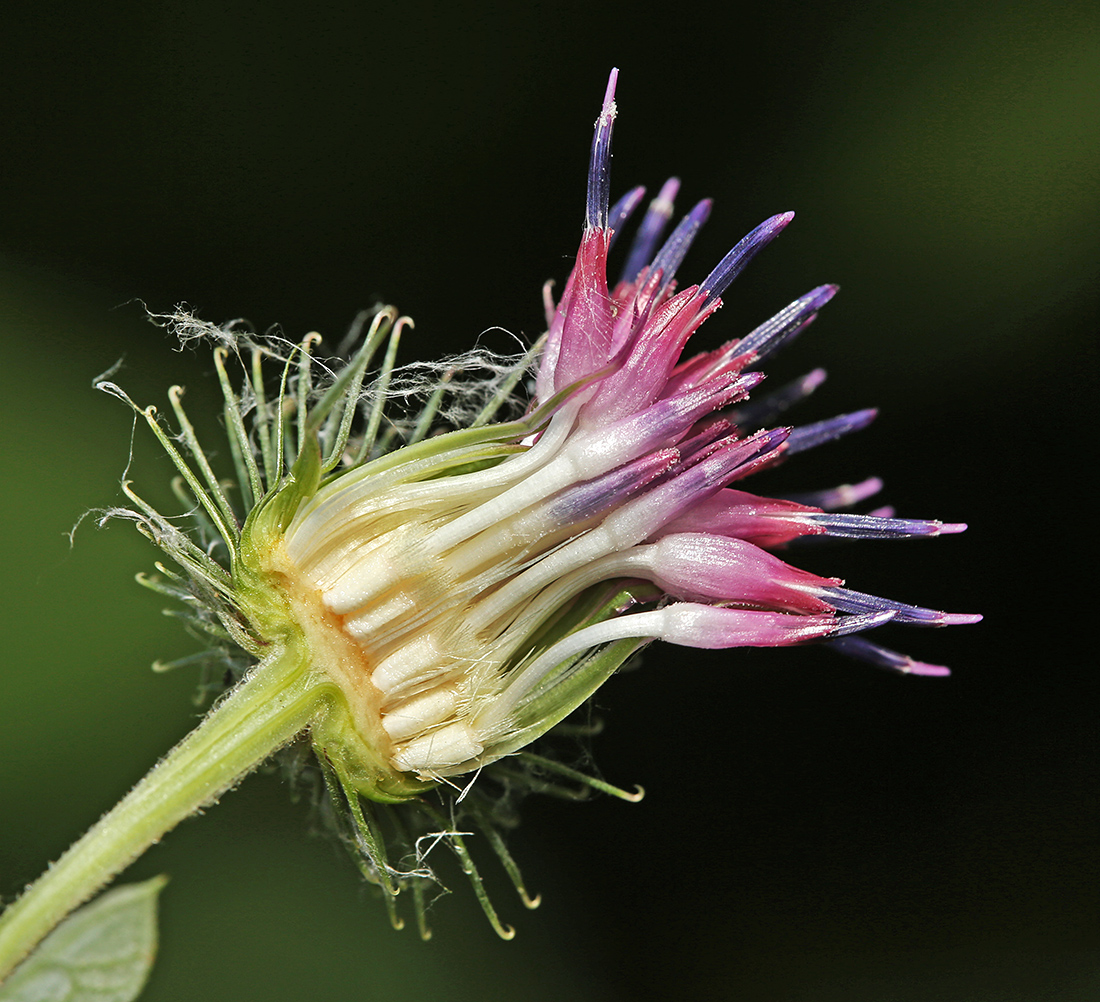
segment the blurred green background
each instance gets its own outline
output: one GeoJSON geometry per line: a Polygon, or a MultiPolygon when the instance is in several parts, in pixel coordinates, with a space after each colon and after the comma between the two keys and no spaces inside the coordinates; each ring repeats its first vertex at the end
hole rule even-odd
{"type": "MultiPolygon", "coordinates": [[[[612,191],[682,175],[684,207],[709,194],[717,206],[683,273],[696,278],[762,217],[793,207],[799,219],[729,292],[726,306],[698,337],[703,348],[743,332],[811,286],[835,280],[844,290],[809,332],[770,368],[779,380],[824,364],[831,380],[800,413],[805,420],[877,403],[884,413],[868,432],[790,463],[755,490],[808,489],[880,474],[899,514],[971,522],[962,538],[807,551],[798,562],[864,590],[988,617],[980,627],[882,638],[957,671],[949,681],[891,678],[816,650],[710,653],[656,650],[599,694],[608,727],[593,748],[608,780],[648,787],[643,804],[530,802],[510,845],[545,905],[527,915],[497,879],[496,900],[518,939],[497,942],[458,877],[433,914],[433,942],[389,930],[379,905],[272,774],[253,777],[200,820],[188,821],[131,869],[128,879],[166,871],[161,954],[145,999],[691,999],[783,1000],[1090,999],[1098,996],[1096,654],[1088,645],[1095,474],[1090,468],[1095,396],[1100,147],[1100,16],[1094,3],[826,5],[780,1],[751,12],[694,3],[475,5],[173,3],[17,4],[4,17],[0,326],[4,340],[4,666],[0,671],[0,894],[12,895],[129,787],[194,722],[193,674],[152,675],[151,661],[188,654],[194,645],[131,580],[155,555],[127,525],[67,532],[86,510],[119,502],[133,424],[120,404],[90,390],[93,377],[123,357],[119,380],[139,402],[162,402],[169,383],[185,383],[193,410],[214,397],[208,357],[175,348],[142,314],[188,301],[205,317],[340,337],[356,310],[384,297],[417,318],[404,359],[462,349],[479,336],[498,349],[540,333],[539,284],[565,277],[580,228],[589,132],[610,66],[621,67],[612,191]]],[[[167,465],[138,428],[129,475],[155,496],[169,479],[167,465]]]]}

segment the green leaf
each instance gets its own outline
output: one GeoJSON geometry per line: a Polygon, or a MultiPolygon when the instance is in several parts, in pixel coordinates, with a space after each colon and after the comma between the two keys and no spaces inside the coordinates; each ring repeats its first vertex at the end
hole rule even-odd
{"type": "Polygon", "coordinates": [[[72,914],[51,932],[0,988],[0,1002],[129,1002],[137,997],[148,977],[157,947],[156,901],[168,878],[160,876],[150,880],[113,889],[72,914]]]}

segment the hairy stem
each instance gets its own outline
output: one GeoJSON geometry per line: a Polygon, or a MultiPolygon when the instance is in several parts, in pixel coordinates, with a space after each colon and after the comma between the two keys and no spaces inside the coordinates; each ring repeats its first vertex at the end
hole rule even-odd
{"type": "Polygon", "coordinates": [[[277,750],[295,738],[326,708],[328,686],[307,670],[300,649],[285,647],[261,663],[236,687],[112,809],[36,880],[0,918],[0,982],[71,911],[83,903],[183,819],[212,803],[277,750]]]}

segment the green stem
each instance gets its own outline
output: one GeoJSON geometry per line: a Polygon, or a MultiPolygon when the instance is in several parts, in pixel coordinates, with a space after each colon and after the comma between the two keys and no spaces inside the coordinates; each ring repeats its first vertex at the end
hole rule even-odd
{"type": "Polygon", "coordinates": [[[300,651],[288,646],[263,662],[211,709],[202,722],[160,761],[141,781],[11,905],[0,918],[0,982],[71,911],[84,902],[183,819],[215,801],[274,752],[304,730],[325,709],[327,687],[305,668],[300,651]]]}

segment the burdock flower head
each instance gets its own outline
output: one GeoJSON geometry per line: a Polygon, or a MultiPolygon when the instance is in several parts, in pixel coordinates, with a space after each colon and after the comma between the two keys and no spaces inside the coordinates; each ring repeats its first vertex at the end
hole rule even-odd
{"type": "Polygon", "coordinates": [[[324,779],[348,820],[345,832],[366,874],[383,888],[387,903],[411,885],[422,922],[427,848],[444,837],[458,855],[501,934],[458,828],[466,823],[483,831],[528,900],[497,829],[509,820],[506,792],[537,786],[561,791],[583,782],[626,795],[528,747],[575,712],[638,648],[655,639],[695,648],[794,645],[823,640],[878,666],[927,676],[946,672],[855,636],[887,622],[933,627],[977,620],[861,593],[788,564],[772,552],[810,534],[885,539],[960,532],[964,525],[838,512],[876,492],[877,480],[794,500],[760,497],[739,489],[741,480],[778,460],[865,426],[874,412],[863,411],[796,428],[773,425],[778,415],[822,382],[821,370],[749,403],[764,379],[760,362],[807,327],[838,290],[823,284],[717,350],[683,358],[686,341],[719,308],[729,283],[792,221],[791,212],[771,217],[742,239],[700,283],[678,289],[676,274],[711,205],[701,201],[661,243],[679,182],[667,181],[643,217],[616,285],[607,280],[609,250],[645,193],[637,187],[609,209],[609,163],[616,76],[612,74],[596,126],[589,167],[585,224],[575,266],[556,304],[546,289],[547,333],[523,358],[500,359],[479,351],[435,366],[394,367],[403,319],[385,307],[362,319],[363,341],[344,362],[322,357],[313,334],[297,345],[175,317],[180,333],[211,335],[237,483],[232,493],[211,468],[174,387],[169,393],[180,435],[169,436],[152,408],[138,409],[175,463],[192,520],[189,532],[136,497],[127,513],[179,565],[147,583],[186,602],[195,623],[228,649],[244,674],[207,719],[236,712],[232,733],[211,742],[209,755],[234,758],[216,793],[279,746],[307,731],[324,779]],[[368,382],[371,359],[385,347],[379,374],[368,382]],[[226,365],[239,360],[244,382],[236,385],[226,365]],[[515,406],[526,376],[533,395],[515,406]],[[509,406],[514,418],[492,423],[509,406]]]}
{"type": "MultiPolygon", "coordinates": [[[[894,537],[959,531],[964,526],[825,513],[809,505],[753,497],[729,486],[764,465],[867,423],[872,412],[852,414],[808,428],[753,428],[771,407],[735,410],[764,379],[752,366],[808,324],[837,287],[817,287],[751,333],[712,353],[680,360],[688,337],[721,305],[720,295],[744,267],[793,217],[789,212],[770,218],[739,242],[702,283],[676,292],[675,273],[710,206],[700,202],[656,251],[676,183],[667,184],[643,221],[620,282],[612,289],[607,280],[608,248],[644,192],[637,188],[608,211],[608,160],[615,109],[613,76],[597,123],[589,173],[586,225],[574,270],[556,307],[548,303],[549,331],[540,352],[532,408],[522,421],[440,435],[369,462],[354,458],[341,469],[347,445],[340,434],[319,436],[325,408],[298,417],[306,424],[291,483],[277,486],[253,511],[241,537],[238,582],[248,582],[243,612],[267,644],[303,643],[315,669],[331,676],[347,706],[338,726],[316,729],[314,739],[333,758],[354,762],[358,789],[370,797],[399,797],[514,754],[578,707],[639,644],[656,638],[691,647],[777,646],[850,635],[889,621],[937,626],[970,620],[854,592],[786,564],[765,550],[807,533],[894,537]]],[[[910,671],[936,671],[861,643],[855,649],[910,671]]],[[[779,406],[819,382],[819,372],[770,403],[779,406]]],[[[343,417],[356,409],[344,394],[343,417]]],[[[255,443],[240,442],[246,457],[255,443]]]]}

